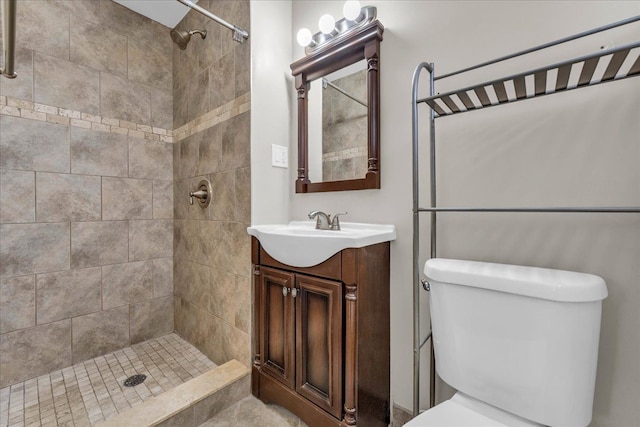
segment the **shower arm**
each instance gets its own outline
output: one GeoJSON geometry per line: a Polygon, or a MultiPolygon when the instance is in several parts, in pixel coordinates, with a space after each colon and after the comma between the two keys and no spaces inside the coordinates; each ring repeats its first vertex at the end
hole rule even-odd
{"type": "Polygon", "coordinates": [[[192,9],[213,20],[229,29],[233,31],[233,39],[238,42],[241,43],[248,39],[250,33],[234,25],[215,15],[207,10],[188,0],[176,0],[179,2],[192,9]]]}

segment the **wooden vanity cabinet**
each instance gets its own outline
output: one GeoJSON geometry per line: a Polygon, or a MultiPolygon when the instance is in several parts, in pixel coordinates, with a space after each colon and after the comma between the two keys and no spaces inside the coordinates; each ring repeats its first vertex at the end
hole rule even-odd
{"type": "Polygon", "coordinates": [[[275,403],[292,411],[311,427],[338,426],[388,426],[389,420],[389,242],[356,249],[346,249],[318,265],[307,268],[297,268],[280,263],[268,255],[256,238],[252,236],[252,257],[254,276],[254,330],[252,380],[252,393],[266,403],[275,403]]]}

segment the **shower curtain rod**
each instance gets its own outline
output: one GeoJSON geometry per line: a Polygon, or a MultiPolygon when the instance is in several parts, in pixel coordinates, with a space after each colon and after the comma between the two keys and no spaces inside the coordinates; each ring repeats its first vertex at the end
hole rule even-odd
{"type": "Polygon", "coordinates": [[[250,33],[234,25],[215,15],[207,10],[188,0],[177,0],[177,1],[209,18],[224,26],[229,29],[233,31],[233,37],[234,41],[241,43],[248,39],[250,33]]]}
{"type": "Polygon", "coordinates": [[[14,79],[17,75],[15,72],[15,47],[17,0],[7,0],[4,4],[5,7],[3,13],[4,20],[3,31],[3,52],[5,56],[4,63],[4,68],[0,68],[0,74],[7,78],[14,79]]]}
{"type": "Polygon", "coordinates": [[[368,107],[368,105],[347,92],[343,89],[331,82],[327,79],[326,78],[322,78],[323,87],[326,89],[327,84],[328,85],[349,98],[365,107],[368,107]]]}

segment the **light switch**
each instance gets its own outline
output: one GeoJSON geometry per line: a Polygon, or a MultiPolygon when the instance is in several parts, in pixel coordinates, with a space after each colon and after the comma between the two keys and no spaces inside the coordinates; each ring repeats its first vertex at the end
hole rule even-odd
{"type": "Polygon", "coordinates": [[[274,144],[272,144],[272,166],[284,168],[288,168],[288,147],[274,144]]]}

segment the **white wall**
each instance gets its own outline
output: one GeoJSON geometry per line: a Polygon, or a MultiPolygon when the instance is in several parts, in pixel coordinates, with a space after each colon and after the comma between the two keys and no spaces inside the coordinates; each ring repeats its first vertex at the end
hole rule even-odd
{"type": "Polygon", "coordinates": [[[285,223],[289,216],[289,194],[294,187],[290,177],[290,170],[296,171],[297,165],[291,161],[297,157],[289,150],[290,157],[288,169],[271,166],[271,156],[272,144],[290,147],[291,142],[289,125],[295,105],[295,90],[289,67],[291,60],[291,1],[258,1],[252,0],[250,4],[251,26],[250,40],[251,46],[251,196],[252,203],[251,216],[251,224],[285,223]]]}
{"type": "MultiPolygon", "coordinates": [[[[385,29],[381,55],[381,150],[382,188],[378,190],[294,195],[295,166],[291,168],[287,185],[290,206],[289,219],[303,219],[312,208],[329,212],[350,211],[345,220],[396,224],[398,238],[391,246],[392,398],[400,405],[411,409],[412,360],[411,207],[411,79],[415,66],[422,61],[435,61],[437,71],[443,73],[640,13],[639,2],[437,1],[371,1],[362,3],[375,6],[385,29]]],[[[472,205],[640,205],[639,80],[633,79],[594,87],[437,121],[439,155],[439,198],[441,203],[472,205]]],[[[582,271],[601,275],[608,283],[610,296],[605,302],[593,426],[628,426],[640,423],[639,388],[640,384],[640,285],[640,219],[638,215],[558,215],[452,214],[440,219],[439,255],[582,271]]],[[[570,52],[560,49],[511,66],[495,67],[472,76],[478,80],[593,51],[612,40],[618,44],[629,35],[628,31],[580,42],[570,52]]],[[[295,43],[295,32],[304,25],[316,32],[318,16],[327,12],[341,17],[342,1],[294,1],[292,18],[293,62],[304,54],[295,43]]],[[[295,160],[295,123],[291,123],[291,160],[295,160]]]]}

